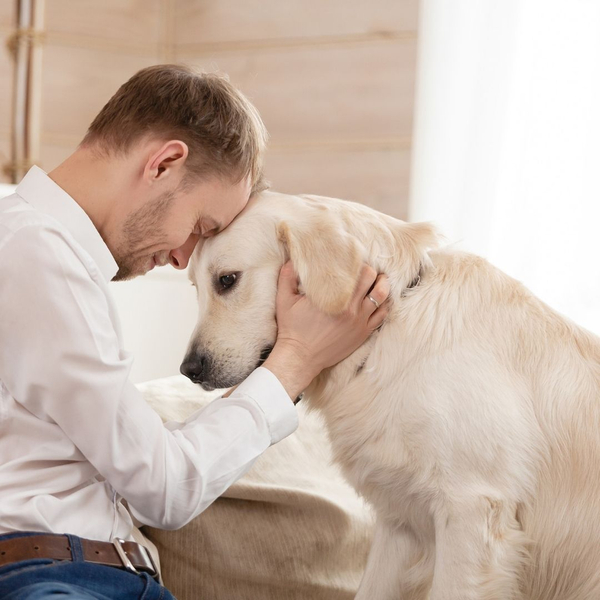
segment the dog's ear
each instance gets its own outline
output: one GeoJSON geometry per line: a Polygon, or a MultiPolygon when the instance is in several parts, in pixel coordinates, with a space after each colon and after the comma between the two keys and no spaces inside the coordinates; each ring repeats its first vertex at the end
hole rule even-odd
{"type": "Polygon", "coordinates": [[[401,251],[420,255],[430,249],[435,248],[439,245],[440,239],[440,235],[435,226],[427,222],[419,222],[413,223],[401,222],[401,225],[395,231],[396,235],[396,239],[401,251]]]}
{"type": "Polygon", "coordinates": [[[305,294],[318,308],[329,314],[341,314],[348,306],[358,281],[363,259],[363,250],[357,240],[350,236],[336,219],[325,218],[325,212],[315,211],[315,214],[310,214],[297,220],[278,223],[278,237],[285,245],[298,275],[305,294]]]}
{"type": "Polygon", "coordinates": [[[391,228],[392,233],[394,237],[398,260],[397,269],[407,280],[407,284],[414,276],[419,267],[428,263],[428,250],[438,247],[442,238],[433,224],[425,222],[410,223],[402,222],[396,222],[395,226],[391,228]]]}

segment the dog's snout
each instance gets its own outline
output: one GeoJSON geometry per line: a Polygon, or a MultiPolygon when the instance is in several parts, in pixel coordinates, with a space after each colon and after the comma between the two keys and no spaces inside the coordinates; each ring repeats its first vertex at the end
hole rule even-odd
{"type": "Polygon", "coordinates": [[[187,377],[194,383],[200,383],[203,381],[204,369],[206,362],[205,358],[199,354],[193,354],[185,357],[180,367],[180,372],[187,377]]]}

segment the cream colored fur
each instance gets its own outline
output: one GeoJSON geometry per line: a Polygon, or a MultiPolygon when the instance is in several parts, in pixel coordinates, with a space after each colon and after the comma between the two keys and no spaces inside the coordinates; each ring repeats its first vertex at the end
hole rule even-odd
{"type": "Polygon", "coordinates": [[[276,340],[274,310],[278,269],[291,255],[307,295],[328,312],[342,311],[351,294],[363,259],[391,279],[392,308],[385,324],[354,355],[320,375],[306,392],[305,401],[324,415],[336,457],[350,483],[372,504],[378,516],[375,539],[357,599],[364,600],[594,600],[600,599],[600,340],[547,307],[520,284],[478,257],[449,249],[435,249],[437,234],[428,224],[407,224],[357,204],[316,197],[297,197],[268,193],[253,201],[225,232],[206,242],[194,255],[191,273],[198,286],[200,316],[189,349],[210,359],[209,385],[234,384],[256,367],[261,351],[276,340]],[[215,293],[219,275],[239,272],[237,284],[226,294],[215,293]],[[405,289],[421,272],[417,287],[405,289]]]}

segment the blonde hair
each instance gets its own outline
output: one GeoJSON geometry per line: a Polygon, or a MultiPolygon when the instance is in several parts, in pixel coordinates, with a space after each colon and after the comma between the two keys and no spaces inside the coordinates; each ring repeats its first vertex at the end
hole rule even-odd
{"type": "Polygon", "coordinates": [[[126,153],[133,144],[146,135],[180,140],[188,144],[189,152],[187,163],[188,177],[195,179],[201,176],[217,175],[229,178],[236,182],[249,175],[255,188],[261,187],[263,154],[268,136],[264,125],[256,109],[244,95],[232,85],[224,75],[215,73],[201,73],[182,65],[163,64],[142,69],[123,84],[95,118],[82,141],[82,145],[95,145],[107,152],[126,153]]]}

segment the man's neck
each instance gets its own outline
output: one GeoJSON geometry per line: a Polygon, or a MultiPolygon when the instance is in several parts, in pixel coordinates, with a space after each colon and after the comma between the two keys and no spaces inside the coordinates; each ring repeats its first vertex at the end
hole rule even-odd
{"type": "Polygon", "coordinates": [[[110,217],[115,205],[121,194],[117,188],[119,181],[115,181],[115,174],[118,170],[112,168],[110,159],[100,155],[93,149],[86,147],[80,147],[62,163],[48,174],[50,178],[76,201],[87,214],[101,235],[110,225],[110,217]]]}

